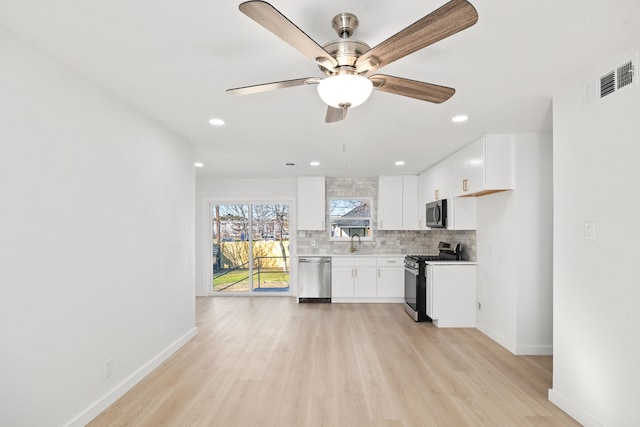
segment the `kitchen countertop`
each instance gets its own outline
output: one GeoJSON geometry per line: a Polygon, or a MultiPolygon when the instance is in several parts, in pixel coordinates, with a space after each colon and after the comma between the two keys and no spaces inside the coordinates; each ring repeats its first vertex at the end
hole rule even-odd
{"type": "Polygon", "coordinates": [[[403,254],[367,254],[361,253],[355,252],[357,253],[349,254],[340,253],[338,254],[297,254],[298,257],[401,257],[403,258],[407,255],[403,254]]]}
{"type": "MultiPolygon", "coordinates": [[[[330,257],[334,258],[343,257],[369,257],[384,258],[382,257],[391,258],[396,257],[400,258],[404,258],[407,254],[365,254],[356,252],[352,254],[342,254],[344,253],[336,254],[297,254],[297,257],[330,257]]],[[[467,261],[465,260],[461,261],[451,260],[446,261],[427,261],[427,264],[436,265],[477,265],[477,261],[467,261]]]]}

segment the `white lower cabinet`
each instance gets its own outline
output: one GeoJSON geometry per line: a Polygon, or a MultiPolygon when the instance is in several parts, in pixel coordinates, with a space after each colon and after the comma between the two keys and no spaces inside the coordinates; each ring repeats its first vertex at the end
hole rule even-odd
{"type": "Polygon", "coordinates": [[[386,257],[364,256],[348,257],[341,256],[332,258],[332,302],[402,302],[404,298],[404,270],[403,257],[386,257]]]}
{"type": "Polygon", "coordinates": [[[377,280],[377,297],[385,299],[396,300],[401,303],[404,299],[404,257],[379,257],[377,260],[377,271],[378,275],[377,280]]]}
{"type": "Polygon", "coordinates": [[[460,265],[450,264],[427,264],[426,271],[426,311],[428,316],[432,318],[434,325],[438,327],[475,327],[476,319],[476,266],[471,264],[460,265]]]}
{"type": "Polygon", "coordinates": [[[354,271],[353,265],[346,267],[340,266],[336,266],[336,258],[332,258],[332,271],[331,275],[332,281],[332,289],[331,293],[333,302],[341,298],[354,298],[354,271]]]}

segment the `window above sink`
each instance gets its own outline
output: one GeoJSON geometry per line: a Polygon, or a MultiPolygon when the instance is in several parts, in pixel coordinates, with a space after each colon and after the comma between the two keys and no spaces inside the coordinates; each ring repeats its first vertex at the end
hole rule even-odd
{"type": "Polygon", "coordinates": [[[330,199],[330,208],[329,213],[330,225],[329,236],[330,240],[350,240],[356,235],[363,240],[372,240],[371,226],[372,222],[372,199],[364,197],[355,197],[351,198],[334,198],[330,199]]]}

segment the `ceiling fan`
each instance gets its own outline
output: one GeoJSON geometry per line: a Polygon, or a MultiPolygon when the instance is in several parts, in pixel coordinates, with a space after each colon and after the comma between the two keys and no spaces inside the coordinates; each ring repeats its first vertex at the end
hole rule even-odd
{"type": "Polygon", "coordinates": [[[317,84],[319,96],[328,106],[325,122],[329,123],[346,119],[347,109],[356,107],[367,100],[373,89],[434,103],[441,103],[449,99],[456,92],[453,88],[382,74],[371,74],[376,70],[414,52],[474,25],[478,19],[477,11],[467,0],[452,0],[371,49],[365,42],[349,39],[358,25],[358,18],[350,13],[342,13],[334,17],[332,24],[340,39],[321,46],[270,4],[264,1],[252,0],[239,4],[240,11],[308,57],[314,60],[326,76],[325,78],[309,77],[229,89],[229,93],[243,95],[290,87],[317,84]]]}

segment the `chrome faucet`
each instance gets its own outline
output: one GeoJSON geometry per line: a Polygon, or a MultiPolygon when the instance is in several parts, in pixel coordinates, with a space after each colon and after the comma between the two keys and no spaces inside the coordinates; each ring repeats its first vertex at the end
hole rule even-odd
{"type": "Polygon", "coordinates": [[[359,245],[361,246],[361,241],[360,236],[356,233],[351,236],[350,251],[352,253],[356,251],[356,247],[354,245],[354,237],[356,237],[357,235],[359,245]]]}

